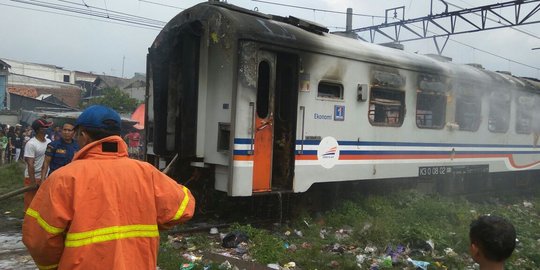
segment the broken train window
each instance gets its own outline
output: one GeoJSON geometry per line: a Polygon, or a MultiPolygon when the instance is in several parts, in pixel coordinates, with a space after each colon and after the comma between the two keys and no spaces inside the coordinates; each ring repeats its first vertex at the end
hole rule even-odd
{"type": "Polygon", "coordinates": [[[318,86],[318,89],[317,96],[321,98],[327,98],[343,100],[343,86],[340,84],[331,82],[321,81],[318,86]]]}
{"type": "Polygon", "coordinates": [[[531,96],[522,95],[517,97],[516,103],[516,133],[521,134],[530,134],[532,127],[532,120],[534,105],[534,98],[531,96]]]}
{"type": "Polygon", "coordinates": [[[456,109],[455,120],[458,125],[460,130],[465,131],[477,131],[479,127],[481,120],[481,99],[479,96],[467,95],[461,95],[456,98],[456,109]]]}
{"type": "Polygon", "coordinates": [[[416,118],[416,125],[420,128],[425,128],[440,129],[444,127],[445,123],[447,97],[445,93],[432,92],[422,91],[417,91],[416,118]]]}
{"type": "Polygon", "coordinates": [[[270,89],[270,65],[267,61],[263,61],[259,63],[258,73],[257,92],[256,109],[258,118],[267,118],[269,111],[270,89]]]}
{"type": "Polygon", "coordinates": [[[405,113],[405,94],[403,91],[388,89],[374,87],[371,90],[368,116],[369,120],[372,125],[387,126],[400,126],[402,125],[405,113]]]}
{"type": "Polygon", "coordinates": [[[489,131],[496,133],[505,133],[509,130],[510,117],[510,113],[511,101],[509,93],[492,92],[489,101],[489,108],[488,127],[489,131]]]}

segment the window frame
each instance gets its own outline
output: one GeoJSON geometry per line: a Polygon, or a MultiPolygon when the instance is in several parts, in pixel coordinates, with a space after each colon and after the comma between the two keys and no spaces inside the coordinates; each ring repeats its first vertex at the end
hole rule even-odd
{"type": "Polygon", "coordinates": [[[317,99],[326,100],[339,101],[343,101],[344,99],[344,88],[342,83],[340,82],[324,80],[320,80],[317,86],[317,99]],[[339,87],[339,95],[338,97],[328,96],[321,96],[321,91],[320,93],[321,85],[322,84],[330,86],[335,86],[339,87]]]}
{"type": "Polygon", "coordinates": [[[370,90],[368,108],[368,120],[372,126],[393,127],[401,127],[404,123],[406,111],[406,103],[405,101],[406,95],[404,90],[397,89],[385,87],[376,86],[372,86],[370,90]],[[386,107],[391,107],[394,106],[399,106],[397,121],[390,124],[388,112],[395,112],[395,110],[387,110],[386,107]],[[377,108],[382,108],[386,115],[384,122],[380,121],[375,121],[376,118],[377,108]],[[383,92],[389,93],[392,95],[398,95],[401,97],[398,99],[391,99],[379,97],[373,97],[376,95],[383,92]],[[398,101],[399,105],[390,104],[393,101],[398,101]],[[381,107],[376,107],[379,105],[381,107]],[[373,101],[377,100],[377,102],[373,101]]]}
{"type": "Polygon", "coordinates": [[[515,103],[516,103],[515,124],[514,129],[515,127],[515,132],[518,134],[528,135],[532,133],[533,129],[532,127],[533,123],[533,116],[529,113],[532,113],[534,108],[534,96],[525,94],[521,94],[516,96],[515,103]],[[524,111],[526,113],[524,114],[529,114],[529,128],[525,131],[522,130],[524,129],[518,129],[518,125],[520,124],[520,115],[521,117],[524,111]],[[529,99],[531,100],[528,108],[525,108],[524,105],[525,102],[520,101],[520,98],[524,98],[529,99]]]}
{"type": "Polygon", "coordinates": [[[456,97],[455,106],[456,106],[455,111],[454,118],[455,116],[455,122],[459,125],[459,129],[460,131],[464,131],[475,132],[479,130],[481,124],[482,112],[482,100],[481,96],[473,95],[461,95],[456,97]],[[476,107],[478,107],[475,111],[475,119],[473,119],[474,123],[473,122],[474,126],[470,128],[461,124],[458,120],[458,114],[463,113],[463,108],[458,108],[461,100],[461,102],[466,101],[462,104],[466,104],[470,106],[470,102],[466,102],[473,99],[477,99],[476,100],[479,106],[476,107]]]}
{"type": "MultiPolygon", "coordinates": [[[[417,91],[416,99],[415,116],[415,122],[417,127],[423,129],[443,129],[446,124],[446,107],[448,98],[445,92],[441,92],[425,91],[419,90],[421,91],[417,91]],[[433,105],[434,110],[431,110],[431,121],[432,125],[419,125],[418,117],[419,107],[420,95],[428,96],[433,97],[438,96],[441,100],[443,106],[441,108],[437,106],[438,103],[433,105]],[[440,125],[433,125],[433,121],[434,117],[433,116],[435,111],[438,111],[443,115],[441,117],[441,121],[440,125]],[[440,108],[439,110],[436,108],[440,108]]],[[[426,109],[422,111],[427,111],[426,109]]]]}
{"type": "Polygon", "coordinates": [[[488,117],[488,131],[495,133],[500,133],[500,134],[508,132],[510,128],[511,112],[511,98],[509,93],[492,92],[488,100],[489,104],[488,103],[489,108],[488,117]],[[496,124],[492,124],[492,120],[496,123],[501,120],[494,116],[500,116],[496,113],[502,110],[493,108],[500,108],[501,105],[507,105],[507,109],[504,111],[507,118],[506,126],[502,129],[492,128],[492,126],[499,126],[496,124]],[[501,95],[508,95],[505,97],[501,95]]]}

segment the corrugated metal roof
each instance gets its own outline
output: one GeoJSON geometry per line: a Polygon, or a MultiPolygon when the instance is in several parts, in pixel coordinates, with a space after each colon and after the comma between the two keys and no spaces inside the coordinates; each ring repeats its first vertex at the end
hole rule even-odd
{"type": "MultiPolygon", "coordinates": [[[[75,121],[83,111],[72,111],[68,112],[64,111],[42,110],[36,111],[21,110],[21,121],[25,122],[28,124],[32,123],[36,119],[44,117],[49,118],[55,119],[62,120],[62,122],[69,121],[75,121]]],[[[122,129],[128,129],[134,126],[138,122],[129,118],[121,117],[122,123],[122,129]]]]}

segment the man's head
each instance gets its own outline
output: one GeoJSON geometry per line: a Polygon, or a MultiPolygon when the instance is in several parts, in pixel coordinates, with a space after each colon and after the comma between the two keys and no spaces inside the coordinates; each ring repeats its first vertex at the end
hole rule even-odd
{"type": "Polygon", "coordinates": [[[510,257],[516,245],[516,233],[515,229],[511,223],[505,219],[497,216],[482,216],[471,222],[470,227],[469,235],[471,243],[471,253],[475,261],[483,260],[487,260],[491,262],[504,262],[509,257],[510,257]]]}
{"type": "Polygon", "coordinates": [[[74,136],[74,124],[70,123],[65,123],[62,128],[62,132],[61,134],[64,141],[71,142],[74,136]]]}
{"type": "Polygon", "coordinates": [[[41,119],[36,119],[32,124],[32,128],[35,132],[37,134],[45,134],[46,130],[52,125],[52,122],[50,122],[43,118],[39,118],[41,119]]]}
{"type": "Polygon", "coordinates": [[[121,127],[121,119],[118,113],[110,108],[100,105],[93,105],[83,111],[76,121],[75,127],[78,137],[78,142],[81,147],[93,141],[99,140],[109,136],[120,135],[121,127]]]}

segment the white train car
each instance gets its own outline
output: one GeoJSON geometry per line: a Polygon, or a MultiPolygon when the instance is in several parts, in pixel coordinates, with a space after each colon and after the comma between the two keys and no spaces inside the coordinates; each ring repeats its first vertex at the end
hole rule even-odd
{"type": "Polygon", "coordinates": [[[295,18],[267,15],[211,0],[183,11],[169,22],[149,49],[146,129],[149,161],[180,156],[177,167],[187,171],[196,167],[212,171],[216,190],[225,192],[230,196],[248,196],[273,192],[304,192],[316,183],[404,178],[413,179],[456,177],[470,173],[486,175],[515,172],[537,173],[540,168],[540,151],[537,147],[540,128],[540,84],[538,80],[515,77],[509,74],[488,71],[477,65],[460,65],[441,58],[419,55],[331,34],[322,26],[295,18]]]}

